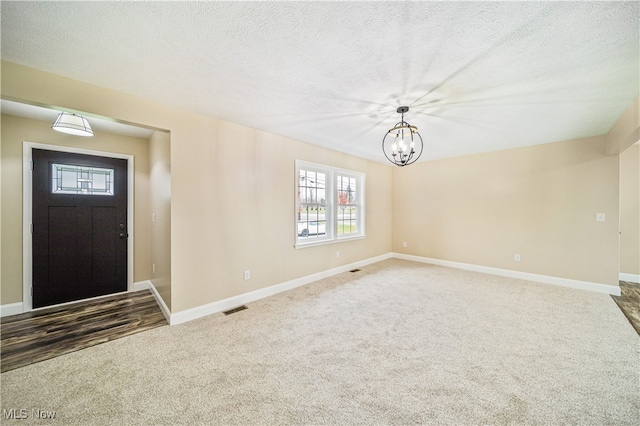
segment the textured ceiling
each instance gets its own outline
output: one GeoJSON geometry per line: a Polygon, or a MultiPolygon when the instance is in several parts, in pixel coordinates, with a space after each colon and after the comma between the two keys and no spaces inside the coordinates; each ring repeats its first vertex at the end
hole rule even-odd
{"type": "Polygon", "coordinates": [[[378,161],[385,161],[379,145],[387,129],[398,121],[397,106],[411,106],[404,118],[419,129],[425,141],[424,159],[443,158],[605,134],[639,94],[639,2],[141,2],[1,2],[2,59],[147,98],[159,102],[378,161]]]}

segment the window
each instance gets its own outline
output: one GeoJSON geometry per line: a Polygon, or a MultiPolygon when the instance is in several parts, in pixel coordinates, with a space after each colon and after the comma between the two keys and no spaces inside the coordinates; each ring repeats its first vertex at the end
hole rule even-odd
{"type": "Polygon", "coordinates": [[[357,183],[357,178],[339,174],[337,176],[337,235],[340,236],[358,234],[358,210],[357,183]]]}
{"type": "Polygon", "coordinates": [[[296,247],[301,247],[350,239],[364,237],[364,194],[365,174],[297,160],[296,165],[296,210],[295,214],[296,234],[296,247]]]}
{"type": "Polygon", "coordinates": [[[65,164],[54,164],[52,166],[52,193],[57,194],[99,195],[114,195],[114,190],[113,186],[114,178],[114,169],[65,164]]]}

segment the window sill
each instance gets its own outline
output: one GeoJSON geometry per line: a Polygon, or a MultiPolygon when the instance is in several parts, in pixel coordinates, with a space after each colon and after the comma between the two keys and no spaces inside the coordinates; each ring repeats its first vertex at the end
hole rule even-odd
{"type": "Polygon", "coordinates": [[[308,242],[297,242],[293,245],[295,249],[301,249],[305,248],[331,244],[351,241],[358,240],[366,238],[366,235],[359,235],[357,236],[343,237],[334,239],[318,241],[308,242]]]}

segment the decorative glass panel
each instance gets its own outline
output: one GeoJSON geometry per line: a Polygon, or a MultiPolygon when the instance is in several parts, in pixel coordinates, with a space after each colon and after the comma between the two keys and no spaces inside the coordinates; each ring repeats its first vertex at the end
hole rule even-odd
{"type": "Polygon", "coordinates": [[[54,164],[52,166],[52,193],[57,194],[99,195],[114,195],[114,169],[64,164],[54,164]]]}

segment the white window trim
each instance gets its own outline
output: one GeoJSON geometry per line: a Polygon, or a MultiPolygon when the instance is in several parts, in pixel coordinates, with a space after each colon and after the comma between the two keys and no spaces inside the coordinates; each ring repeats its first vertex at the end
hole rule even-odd
{"type": "Polygon", "coordinates": [[[362,239],[366,237],[365,215],[366,211],[365,199],[366,185],[366,174],[361,172],[354,171],[301,160],[295,160],[294,197],[294,247],[297,249],[354,240],[362,239]],[[327,228],[325,237],[315,239],[311,241],[299,241],[298,236],[298,210],[300,204],[298,200],[298,177],[300,169],[326,173],[326,190],[327,198],[326,202],[327,214],[327,228]],[[339,236],[337,233],[337,205],[338,207],[336,185],[337,175],[355,178],[358,183],[358,191],[356,191],[358,209],[359,211],[358,223],[360,224],[360,232],[352,235],[343,235],[339,236]]]}

